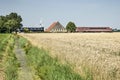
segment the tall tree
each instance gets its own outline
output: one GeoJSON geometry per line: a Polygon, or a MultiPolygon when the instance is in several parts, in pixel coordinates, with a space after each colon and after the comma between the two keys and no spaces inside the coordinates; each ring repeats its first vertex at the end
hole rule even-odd
{"type": "Polygon", "coordinates": [[[13,31],[16,31],[17,29],[22,27],[22,23],[21,25],[22,20],[21,16],[16,13],[11,13],[5,17],[8,19],[7,25],[12,28],[9,28],[13,31]]]}
{"type": "Polygon", "coordinates": [[[70,21],[67,25],[66,28],[68,33],[69,32],[75,32],[76,28],[76,25],[74,24],[75,23],[70,21]]]}
{"type": "Polygon", "coordinates": [[[16,20],[12,19],[11,20],[7,20],[9,21],[5,22],[4,26],[5,25],[7,29],[7,32],[11,33],[12,31],[16,31],[18,27],[17,28],[18,22],[16,20]]]}
{"type": "Polygon", "coordinates": [[[17,29],[22,27],[22,22],[21,24],[22,20],[21,16],[16,13],[11,13],[8,15],[4,16],[0,16],[0,32],[9,32],[9,33],[13,31],[17,31],[17,29]]]}

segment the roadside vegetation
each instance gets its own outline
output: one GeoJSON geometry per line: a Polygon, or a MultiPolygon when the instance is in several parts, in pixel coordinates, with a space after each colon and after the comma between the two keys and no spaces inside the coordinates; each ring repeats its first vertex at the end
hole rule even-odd
{"type": "Polygon", "coordinates": [[[0,70],[1,76],[1,80],[19,80],[17,79],[18,77],[17,73],[18,74],[17,72],[19,67],[19,63],[18,63],[13,50],[14,50],[14,44],[15,40],[14,42],[14,36],[10,34],[0,34],[0,66],[1,72],[0,70]]]}
{"type": "MultiPolygon", "coordinates": [[[[43,48],[49,51],[49,55],[54,58],[58,58],[56,59],[63,63],[67,63],[72,64],[68,66],[73,68],[72,69],[76,72],[79,73],[82,79],[89,80],[120,80],[120,33],[58,33],[60,34],[55,33],[49,34],[51,33],[44,33],[40,34],[19,34],[26,38],[34,45],[40,48],[43,48]]],[[[38,55],[40,54],[35,54],[33,53],[27,56],[34,59],[37,59],[36,62],[32,62],[33,60],[30,61],[33,63],[39,63],[40,58],[38,56],[34,57],[31,55],[38,55]]],[[[33,52],[31,48],[29,52],[33,52]]],[[[37,53],[39,51],[33,50],[34,51],[37,53]]],[[[35,66],[35,70],[37,67],[38,66],[35,66]]],[[[46,51],[45,53],[47,53],[46,51]]]]}
{"type": "Polygon", "coordinates": [[[61,64],[58,60],[57,58],[51,58],[53,57],[49,56],[49,52],[41,48],[35,47],[31,45],[31,43],[24,38],[20,37],[19,41],[22,47],[25,49],[28,61],[30,66],[35,70],[35,74],[42,80],[85,80],[81,78],[80,75],[73,71],[70,67],[70,65],[66,64],[61,64]]]}

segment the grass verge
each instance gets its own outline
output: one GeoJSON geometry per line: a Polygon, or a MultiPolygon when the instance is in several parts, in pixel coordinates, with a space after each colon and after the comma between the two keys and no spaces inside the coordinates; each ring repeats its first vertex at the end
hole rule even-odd
{"type": "Polygon", "coordinates": [[[15,41],[14,40],[14,36],[10,34],[2,34],[2,38],[0,34],[1,40],[2,42],[0,44],[0,53],[2,53],[0,56],[1,56],[0,59],[3,61],[1,63],[3,71],[4,71],[4,79],[7,80],[19,80],[17,79],[18,77],[18,73],[17,73],[19,65],[19,63],[18,63],[14,53],[13,51],[14,49],[14,45],[15,41]]]}

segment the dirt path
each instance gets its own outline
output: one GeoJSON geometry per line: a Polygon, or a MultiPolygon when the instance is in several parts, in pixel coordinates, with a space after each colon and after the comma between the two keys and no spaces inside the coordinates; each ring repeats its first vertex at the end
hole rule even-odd
{"type": "Polygon", "coordinates": [[[26,57],[25,52],[19,45],[19,43],[17,39],[16,38],[15,49],[15,53],[18,60],[20,64],[20,69],[18,75],[18,80],[33,80],[33,74],[30,67],[28,65],[26,57]]]}

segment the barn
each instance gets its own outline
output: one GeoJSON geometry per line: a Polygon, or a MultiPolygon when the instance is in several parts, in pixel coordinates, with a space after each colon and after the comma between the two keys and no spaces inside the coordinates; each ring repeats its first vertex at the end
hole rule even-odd
{"type": "Polygon", "coordinates": [[[76,30],[76,32],[112,32],[112,28],[108,27],[77,27],[76,30]]]}
{"type": "Polygon", "coordinates": [[[63,25],[60,24],[60,22],[55,22],[53,23],[48,27],[49,28],[44,31],[49,32],[61,32],[59,33],[63,32],[66,32],[66,30],[63,25]]]}

